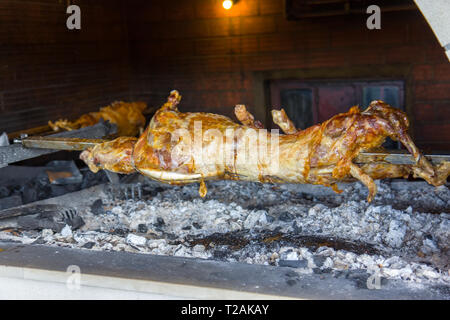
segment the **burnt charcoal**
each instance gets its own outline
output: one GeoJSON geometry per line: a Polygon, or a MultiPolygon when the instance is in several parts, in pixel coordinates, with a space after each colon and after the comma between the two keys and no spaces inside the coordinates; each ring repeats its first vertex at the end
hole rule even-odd
{"type": "Polygon", "coordinates": [[[33,244],[45,244],[47,243],[44,239],[40,238],[39,238],[32,243],[33,244]]]}
{"type": "Polygon", "coordinates": [[[85,223],[83,219],[79,216],[75,216],[75,217],[65,222],[70,226],[71,226],[72,230],[78,229],[79,228],[86,224],[85,223]]]}
{"type": "Polygon", "coordinates": [[[66,187],[67,186],[56,185],[52,185],[50,186],[51,192],[51,197],[55,197],[63,195],[69,192],[66,187]]]}
{"type": "Polygon", "coordinates": [[[297,221],[294,221],[292,225],[293,229],[294,232],[297,233],[301,233],[302,231],[302,226],[299,226],[297,223],[297,221]]]}
{"type": "Polygon", "coordinates": [[[165,224],[165,222],[163,218],[159,217],[157,217],[157,221],[154,225],[156,226],[154,227],[163,227],[165,224]]]}
{"type": "Polygon", "coordinates": [[[439,285],[434,285],[432,288],[432,290],[437,292],[442,295],[449,296],[450,296],[450,286],[446,285],[438,284],[439,285]]]}
{"type": "Polygon", "coordinates": [[[291,213],[287,212],[282,212],[279,217],[279,220],[286,222],[292,221],[295,217],[291,213]]]}
{"type": "Polygon", "coordinates": [[[74,192],[80,190],[80,184],[78,183],[69,183],[71,184],[66,184],[65,187],[68,193],[69,192],[74,192]]]}
{"type": "Polygon", "coordinates": [[[296,284],[297,282],[297,281],[293,279],[290,279],[285,282],[290,286],[292,286],[296,284]]]}
{"type": "Polygon", "coordinates": [[[4,198],[0,199],[0,210],[16,207],[22,205],[22,199],[20,195],[11,195],[11,196],[4,198]]]}
{"type": "Polygon", "coordinates": [[[278,265],[281,267],[302,268],[306,268],[308,265],[308,261],[303,259],[301,260],[280,260],[278,261],[278,265]]]}
{"type": "Polygon", "coordinates": [[[271,223],[275,221],[275,219],[272,215],[266,214],[266,219],[268,223],[271,223]]]}
{"type": "MultiPolygon", "coordinates": [[[[25,181],[21,184],[15,184],[7,186],[0,186],[0,199],[9,196],[16,195],[22,197],[22,203],[29,203],[63,194],[68,192],[67,189],[64,193],[59,190],[52,190],[52,187],[46,175],[38,175],[37,177],[29,179],[25,181]]],[[[75,191],[76,189],[72,190],[75,191]]]]}
{"type": "MultiPolygon", "coordinates": [[[[354,281],[356,287],[360,289],[368,289],[368,280],[371,275],[366,272],[368,271],[364,270],[356,270],[361,272],[353,275],[351,272],[347,277],[347,278],[353,280],[353,283],[354,281]]],[[[387,286],[390,281],[390,280],[384,277],[380,276],[379,283],[375,282],[374,284],[375,279],[373,279],[369,280],[369,282],[373,285],[380,285],[380,287],[387,286]]]]}
{"type": "Polygon", "coordinates": [[[103,203],[101,199],[98,199],[94,201],[90,208],[92,213],[95,215],[99,215],[107,213],[103,207],[103,203]]]}
{"type": "Polygon", "coordinates": [[[24,189],[24,186],[20,185],[15,185],[13,186],[12,186],[11,190],[11,194],[14,195],[21,195],[24,189]]]}
{"type": "Polygon", "coordinates": [[[181,196],[180,198],[184,200],[191,200],[192,198],[191,194],[187,191],[182,191],[180,195],[181,196]]]}
{"type": "Polygon", "coordinates": [[[213,251],[213,255],[214,259],[222,260],[226,260],[227,256],[229,255],[229,251],[227,250],[222,249],[218,249],[213,251]]]}
{"type": "Polygon", "coordinates": [[[315,255],[313,257],[314,264],[318,267],[322,267],[324,263],[327,258],[328,257],[315,255]]]}
{"type": "Polygon", "coordinates": [[[178,236],[172,233],[167,233],[166,235],[167,239],[171,240],[175,240],[178,239],[178,236]]]}
{"type": "Polygon", "coordinates": [[[350,272],[350,270],[334,270],[333,274],[335,278],[347,278],[350,272]]]}
{"type": "Polygon", "coordinates": [[[248,208],[246,209],[251,210],[266,210],[266,206],[262,204],[253,204],[246,207],[248,208]]]}
{"type": "Polygon", "coordinates": [[[27,183],[22,193],[22,197],[23,203],[27,203],[34,202],[40,199],[38,197],[38,192],[35,184],[33,183],[27,183]]]}
{"type": "Polygon", "coordinates": [[[362,269],[358,269],[356,270],[351,270],[347,275],[346,273],[346,278],[352,280],[355,284],[356,287],[362,289],[367,289],[367,281],[370,275],[368,274],[366,270],[362,269]]]}
{"type": "Polygon", "coordinates": [[[45,216],[38,216],[32,215],[34,216],[20,216],[17,221],[17,225],[21,228],[27,230],[35,230],[50,229],[55,232],[60,232],[66,224],[64,223],[55,221],[51,215],[45,216]]]}
{"type": "Polygon", "coordinates": [[[273,233],[277,233],[281,231],[283,229],[281,228],[283,227],[280,226],[276,227],[273,231],[273,233]]]}
{"type": "Polygon", "coordinates": [[[47,211],[38,214],[18,217],[17,223],[20,228],[27,230],[35,230],[50,229],[55,232],[59,232],[63,229],[66,224],[70,226],[74,230],[79,228],[85,224],[84,220],[80,216],[73,214],[70,218],[62,213],[60,212],[51,212],[47,211]]]}
{"type": "Polygon", "coordinates": [[[155,192],[159,193],[164,191],[165,189],[161,187],[157,187],[153,190],[155,190],[155,192]]]}
{"type": "Polygon", "coordinates": [[[89,242],[85,243],[82,247],[82,248],[91,249],[95,244],[95,242],[89,242]]]}
{"type": "Polygon", "coordinates": [[[102,171],[96,172],[98,173],[94,173],[89,170],[83,170],[82,175],[83,175],[83,179],[81,183],[80,188],[83,189],[91,187],[108,181],[106,174],[102,171]]]}
{"type": "Polygon", "coordinates": [[[138,227],[138,232],[143,233],[147,233],[148,229],[148,227],[144,224],[139,224],[138,227]]]}
{"type": "Polygon", "coordinates": [[[314,274],[322,274],[323,273],[321,269],[319,268],[314,268],[312,269],[314,274]]]}
{"type": "Polygon", "coordinates": [[[0,198],[4,198],[9,196],[11,192],[6,186],[0,186],[0,198]]]}
{"type": "Polygon", "coordinates": [[[90,171],[84,171],[83,169],[82,173],[83,177],[81,184],[81,189],[84,189],[93,186],[95,183],[95,173],[94,173],[90,171]]]}
{"type": "Polygon", "coordinates": [[[157,196],[157,194],[164,191],[165,189],[161,187],[157,187],[155,188],[147,186],[144,186],[143,189],[143,194],[146,195],[151,195],[149,196],[153,197],[157,196]]]}
{"type": "Polygon", "coordinates": [[[120,228],[116,228],[118,229],[114,229],[110,230],[110,234],[121,236],[126,236],[129,232],[129,230],[120,228]]]}
{"type": "Polygon", "coordinates": [[[52,193],[51,187],[49,185],[41,186],[38,185],[38,190],[37,188],[38,195],[38,199],[42,200],[45,199],[50,198],[52,193]]]}
{"type": "Polygon", "coordinates": [[[197,229],[201,229],[202,227],[199,223],[195,222],[191,225],[197,229]]]}
{"type": "Polygon", "coordinates": [[[51,184],[47,175],[48,174],[39,174],[34,180],[36,184],[37,185],[41,187],[48,186],[51,184]]]}
{"type": "Polygon", "coordinates": [[[286,272],[285,275],[286,276],[292,278],[298,278],[298,273],[294,271],[290,270],[286,272]]]}

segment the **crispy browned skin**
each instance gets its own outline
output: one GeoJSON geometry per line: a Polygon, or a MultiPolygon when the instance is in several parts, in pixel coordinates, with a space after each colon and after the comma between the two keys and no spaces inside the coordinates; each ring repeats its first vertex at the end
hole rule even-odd
{"type": "Polygon", "coordinates": [[[376,186],[373,179],[404,177],[413,174],[436,186],[444,184],[450,171],[450,163],[444,163],[436,168],[421,154],[407,133],[409,123],[405,113],[390,106],[381,101],[373,101],[366,110],[361,112],[358,107],[352,107],[348,112],[339,114],[324,122],[304,130],[296,129],[283,110],[273,112],[274,120],[286,134],[278,134],[265,131],[261,133],[254,130],[261,127],[243,105],[238,105],[235,110],[236,115],[243,125],[234,122],[226,116],[207,113],[182,113],[178,111],[177,106],[181,98],[177,91],[172,91],[167,103],[157,111],[144,133],[137,140],[115,140],[83,152],[82,157],[91,167],[103,168],[118,172],[124,172],[133,168],[139,172],[153,179],[173,184],[201,182],[200,195],[206,195],[205,179],[223,179],[288,183],[309,183],[329,186],[338,192],[336,182],[358,179],[369,188],[368,202],[372,200],[376,193],[376,186]],[[416,161],[416,165],[396,165],[380,162],[358,165],[352,161],[360,152],[381,146],[387,136],[400,141],[413,156],[416,161]],[[195,132],[201,129],[203,133],[201,141],[192,141],[195,132]],[[264,145],[265,140],[269,142],[268,149],[263,149],[254,146],[264,145]],[[278,149],[272,149],[275,143],[278,139],[278,149]],[[131,157],[122,155],[131,153],[129,148],[133,149],[131,157]],[[230,129],[234,130],[232,135],[227,135],[230,129]]]}
{"type": "Polygon", "coordinates": [[[99,112],[92,112],[84,115],[72,122],[65,119],[60,119],[54,123],[49,120],[48,124],[53,130],[57,131],[61,129],[70,131],[93,125],[99,122],[100,118],[107,120],[117,125],[118,129],[118,136],[135,136],[141,133],[143,128],[145,127],[145,117],[143,113],[147,106],[145,102],[133,102],[129,103],[123,102],[113,102],[112,105],[101,108],[99,112]]]}
{"type": "Polygon", "coordinates": [[[80,157],[89,167],[91,171],[96,172],[103,169],[119,173],[128,174],[134,172],[135,170],[132,164],[131,158],[134,146],[138,138],[130,137],[119,137],[117,139],[97,145],[91,150],[86,150],[81,153],[80,157]]]}

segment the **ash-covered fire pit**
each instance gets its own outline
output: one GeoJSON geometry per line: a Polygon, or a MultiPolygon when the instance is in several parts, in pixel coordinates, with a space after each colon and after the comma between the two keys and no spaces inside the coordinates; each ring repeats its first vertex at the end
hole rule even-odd
{"type": "MultiPolygon", "coordinates": [[[[127,252],[145,255],[166,256],[212,260],[227,264],[240,263],[272,266],[289,272],[292,277],[279,280],[289,287],[295,288],[308,275],[319,279],[316,285],[320,287],[320,279],[341,279],[351,283],[355,289],[370,292],[402,286],[413,292],[428,292],[439,298],[449,299],[450,277],[450,239],[450,191],[447,186],[433,187],[424,182],[394,181],[377,182],[379,192],[371,204],[366,202],[367,189],[358,183],[339,185],[345,191],[339,195],[324,187],[308,185],[263,185],[254,183],[223,181],[208,183],[209,194],[203,199],[199,198],[197,184],[177,187],[142,180],[142,199],[125,199],[123,194],[113,193],[108,185],[97,186],[33,204],[59,204],[73,207],[86,224],[74,231],[67,225],[59,233],[49,229],[37,230],[24,230],[12,228],[0,232],[0,241],[10,241],[26,244],[82,249],[86,251],[127,252]]],[[[302,290],[291,289],[286,295],[302,297],[302,290]]]]}

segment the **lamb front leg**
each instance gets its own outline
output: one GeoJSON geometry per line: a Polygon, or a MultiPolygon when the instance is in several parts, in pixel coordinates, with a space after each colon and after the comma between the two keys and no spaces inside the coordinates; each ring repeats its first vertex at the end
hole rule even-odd
{"type": "Polygon", "coordinates": [[[168,97],[166,102],[158,111],[162,112],[167,110],[178,111],[177,105],[180,103],[182,97],[177,90],[172,90],[170,93],[169,97],[168,97]]]}
{"type": "Polygon", "coordinates": [[[384,124],[383,125],[388,133],[389,137],[402,143],[405,147],[412,155],[416,161],[416,165],[412,168],[415,175],[424,179],[429,183],[436,186],[439,185],[439,175],[433,166],[421,153],[408,134],[409,121],[405,113],[402,111],[391,107],[382,101],[376,100],[378,101],[372,101],[368,108],[362,114],[373,114],[380,118],[379,122],[382,123],[381,118],[388,123],[388,125],[384,124]]]}
{"type": "MultiPolygon", "coordinates": [[[[429,183],[436,186],[444,185],[447,181],[447,179],[450,174],[450,162],[446,161],[436,166],[433,174],[430,174],[430,170],[424,169],[423,165],[419,161],[419,164],[412,166],[412,170],[415,178],[419,177],[425,180],[429,183]]],[[[423,156],[420,158],[430,163],[423,156]]]]}
{"type": "Polygon", "coordinates": [[[438,185],[443,185],[446,183],[447,179],[450,174],[450,162],[446,161],[437,166],[436,171],[436,178],[438,185]]]}
{"type": "Polygon", "coordinates": [[[245,106],[246,105],[236,105],[235,108],[235,114],[237,118],[243,125],[256,129],[262,129],[264,128],[261,122],[257,120],[254,120],[254,116],[249,112],[247,110],[245,106]]]}
{"type": "Polygon", "coordinates": [[[377,189],[376,185],[371,177],[365,173],[364,172],[361,168],[356,165],[352,163],[350,163],[350,172],[351,176],[352,176],[360,181],[368,188],[369,192],[367,199],[368,202],[371,202],[376,194],[377,193],[377,189]]]}

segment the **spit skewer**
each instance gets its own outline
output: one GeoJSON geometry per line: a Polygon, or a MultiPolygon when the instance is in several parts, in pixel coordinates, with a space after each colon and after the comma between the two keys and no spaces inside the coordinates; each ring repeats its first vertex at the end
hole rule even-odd
{"type": "MultiPolygon", "coordinates": [[[[81,151],[93,147],[98,144],[110,140],[102,139],[92,139],[70,138],[66,138],[46,136],[34,136],[21,139],[16,139],[15,142],[20,143],[27,148],[50,149],[76,151],[81,151]]],[[[415,164],[414,158],[408,153],[401,150],[386,150],[380,151],[370,151],[362,152],[355,158],[355,163],[364,163],[385,162],[393,164],[415,164]]],[[[450,161],[450,155],[440,154],[428,154],[424,156],[429,159],[435,165],[446,161],[450,161]]]]}
{"type": "Polygon", "coordinates": [[[27,148],[53,149],[58,150],[81,151],[95,146],[96,145],[109,140],[103,139],[94,139],[72,138],[48,137],[36,136],[20,139],[16,139],[15,142],[22,143],[23,146],[27,148]]]}
{"type": "MultiPolygon", "coordinates": [[[[8,132],[8,137],[11,139],[17,139],[21,137],[23,135],[31,136],[36,135],[49,135],[57,133],[66,132],[63,130],[59,131],[55,131],[48,125],[44,125],[38,127],[22,130],[17,131],[9,133],[8,132]]],[[[154,114],[157,109],[156,107],[149,107],[142,112],[143,116],[148,116],[154,114]]]]}
{"type": "MultiPolygon", "coordinates": [[[[59,150],[67,150],[62,148],[59,146],[52,146],[51,148],[37,147],[25,147],[22,141],[26,139],[26,137],[19,139],[14,139],[15,143],[5,146],[0,146],[0,168],[16,162],[37,157],[43,155],[53,153],[59,150]]],[[[108,137],[117,133],[117,125],[102,121],[92,126],[90,126],[76,130],[59,132],[45,137],[45,138],[52,140],[56,138],[85,138],[94,139],[108,137]]],[[[40,136],[33,136],[33,139],[43,139],[44,137],[40,136]]],[[[68,150],[74,150],[73,148],[68,150]]]]}

